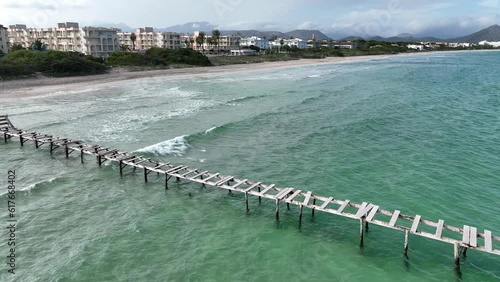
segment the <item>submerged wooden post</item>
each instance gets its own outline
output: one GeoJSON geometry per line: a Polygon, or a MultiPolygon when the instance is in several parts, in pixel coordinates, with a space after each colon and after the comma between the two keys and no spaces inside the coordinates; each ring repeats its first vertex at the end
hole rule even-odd
{"type": "Polygon", "coordinates": [[[52,155],[53,149],[53,141],[51,141],[50,144],[50,152],[52,155]]]}
{"type": "Polygon", "coordinates": [[[368,232],[369,230],[369,225],[367,221],[365,221],[365,232],[368,232]]]}
{"type": "Polygon", "coordinates": [[[4,132],[4,140],[6,144],[7,142],[7,134],[8,133],[4,132]]]}
{"type": "Polygon", "coordinates": [[[365,222],[365,218],[364,216],[360,218],[360,248],[363,248],[364,246],[364,232],[365,222]]]}
{"type": "MultiPolygon", "coordinates": [[[[260,185],[258,188],[258,191],[260,194],[261,190],[260,185]]],[[[258,199],[259,197],[259,203],[261,203],[261,198],[259,195],[258,199]]]]}
{"type": "Polygon", "coordinates": [[[279,221],[279,199],[276,199],[276,221],[279,221]]]}
{"type": "Polygon", "coordinates": [[[302,224],[302,219],[303,209],[303,205],[300,205],[299,212],[299,228],[302,224]]]}
{"type": "Polygon", "coordinates": [[[290,203],[287,203],[287,210],[290,210],[290,203]]]}
{"type": "Polygon", "coordinates": [[[148,168],[147,170],[146,166],[144,166],[144,176],[146,184],[148,181],[148,176],[147,178],[148,174],[148,168]]]}
{"type": "Polygon", "coordinates": [[[81,162],[83,165],[84,161],[84,153],[83,149],[79,152],[81,152],[81,162]]]}
{"type": "Polygon", "coordinates": [[[23,136],[19,136],[20,140],[21,146],[24,146],[24,140],[23,136]]]}
{"type": "Polygon", "coordinates": [[[65,147],[65,152],[67,160],[69,157],[69,149],[67,144],[65,147]]]}
{"type": "Polygon", "coordinates": [[[405,230],[405,234],[404,251],[404,257],[407,259],[409,259],[407,252],[408,254],[408,248],[409,234],[409,230],[407,230],[409,229],[405,230]]]}
{"type": "Polygon", "coordinates": [[[245,192],[245,195],[246,209],[247,214],[249,211],[249,205],[248,192],[245,192]]]}
{"type": "Polygon", "coordinates": [[[37,140],[35,136],[35,146],[38,150],[39,146],[39,145],[38,138],[37,140]]]}
{"type": "Polygon", "coordinates": [[[165,173],[165,190],[168,190],[168,182],[169,178],[168,180],[168,175],[169,174],[165,173]]]}
{"type": "Polygon", "coordinates": [[[467,252],[468,248],[463,248],[462,255],[465,257],[467,257],[467,252]]]}
{"type": "Polygon", "coordinates": [[[459,243],[454,243],[454,261],[455,271],[459,272],[460,270],[460,248],[459,243]]]}
{"type": "MultiPolygon", "coordinates": [[[[312,209],[312,217],[316,216],[315,215],[315,208],[314,206],[312,209]]],[[[313,200],[313,204],[315,207],[316,204],[316,199],[313,200]]]]}
{"type": "Polygon", "coordinates": [[[97,156],[98,160],[99,166],[102,166],[102,161],[101,163],[102,156],[100,155],[97,156]]]}

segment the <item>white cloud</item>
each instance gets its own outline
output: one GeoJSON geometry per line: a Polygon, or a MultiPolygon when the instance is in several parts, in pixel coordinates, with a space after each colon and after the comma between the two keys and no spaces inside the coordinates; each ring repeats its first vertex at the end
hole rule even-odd
{"type": "Polygon", "coordinates": [[[491,8],[500,8],[500,0],[486,0],[481,2],[480,1],[479,5],[484,7],[491,8]]]}
{"type": "Polygon", "coordinates": [[[85,6],[86,2],[85,0],[25,0],[7,0],[2,4],[0,4],[2,6],[5,8],[18,9],[37,9],[52,10],[72,8],[81,8],[85,6]]]}

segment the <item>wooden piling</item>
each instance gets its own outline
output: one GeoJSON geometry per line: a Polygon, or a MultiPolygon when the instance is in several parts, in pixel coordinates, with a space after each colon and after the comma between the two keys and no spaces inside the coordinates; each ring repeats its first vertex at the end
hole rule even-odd
{"type": "Polygon", "coordinates": [[[276,199],[276,221],[279,221],[279,199],[276,199]]]}
{"type": "Polygon", "coordinates": [[[144,165],[144,177],[146,184],[148,181],[148,170],[144,165]]]}
{"type": "Polygon", "coordinates": [[[67,160],[69,157],[69,149],[67,144],[65,147],[65,153],[67,160]]]}
{"type": "Polygon", "coordinates": [[[302,219],[303,209],[303,205],[300,205],[299,208],[299,228],[302,224],[302,219]]]}
{"type": "Polygon", "coordinates": [[[83,165],[84,161],[84,151],[82,150],[80,151],[81,155],[80,158],[81,156],[81,162],[83,165]]]}
{"type": "Polygon", "coordinates": [[[98,155],[97,158],[99,165],[100,166],[102,166],[102,156],[100,155],[98,155]]]}
{"type": "Polygon", "coordinates": [[[19,138],[20,138],[20,142],[21,146],[24,146],[24,139],[22,135],[20,135],[19,138]]]}
{"type": "Polygon", "coordinates": [[[462,253],[463,257],[467,257],[467,250],[469,249],[464,247],[462,253]]]}
{"type": "Polygon", "coordinates": [[[408,229],[405,230],[405,234],[404,251],[404,257],[407,259],[409,259],[408,255],[408,251],[409,231],[408,229]]]}
{"type": "Polygon", "coordinates": [[[165,190],[168,190],[168,183],[169,177],[168,179],[168,174],[165,174],[165,190]]]}
{"type": "MultiPolygon", "coordinates": [[[[258,191],[260,194],[261,190],[260,185],[258,188],[258,191]]],[[[259,205],[261,202],[261,196],[257,197],[259,198],[259,205]]]]}
{"type": "Polygon", "coordinates": [[[455,271],[459,272],[460,270],[460,246],[458,242],[454,243],[454,263],[455,271]]]}
{"type": "Polygon", "coordinates": [[[248,192],[245,192],[245,195],[246,209],[247,214],[249,211],[249,205],[248,192]]]}
{"type": "Polygon", "coordinates": [[[365,218],[364,216],[360,218],[360,248],[363,248],[364,246],[364,232],[365,222],[365,218]]]}
{"type": "Polygon", "coordinates": [[[316,202],[316,199],[313,199],[313,205],[314,207],[312,209],[312,215],[313,219],[315,215],[315,211],[316,207],[315,209],[316,202]]]}

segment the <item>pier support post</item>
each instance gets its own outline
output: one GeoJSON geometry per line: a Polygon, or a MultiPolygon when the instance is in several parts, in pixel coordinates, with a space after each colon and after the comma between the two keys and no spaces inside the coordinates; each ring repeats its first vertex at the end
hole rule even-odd
{"type": "Polygon", "coordinates": [[[67,145],[65,147],[65,152],[67,160],[69,157],[69,149],[67,145]]]}
{"type": "Polygon", "coordinates": [[[80,152],[81,156],[81,162],[83,165],[84,161],[84,153],[83,148],[80,152]]]}
{"type": "Polygon", "coordinates": [[[39,144],[38,139],[35,138],[35,146],[38,150],[39,147],[39,144]]]}
{"type": "Polygon", "coordinates": [[[245,192],[245,196],[246,208],[246,212],[249,213],[249,205],[248,192],[245,192]]]}
{"type": "Polygon", "coordinates": [[[299,227],[301,227],[302,223],[303,206],[304,205],[300,205],[299,212],[299,227]]]}
{"type": "Polygon", "coordinates": [[[369,230],[369,224],[366,220],[365,222],[365,232],[368,232],[369,230]]]}
{"type": "Polygon", "coordinates": [[[97,157],[99,165],[100,166],[102,166],[102,162],[101,159],[102,161],[102,156],[100,155],[97,156],[97,157]]]}
{"type": "Polygon", "coordinates": [[[4,140],[6,144],[7,142],[7,134],[8,133],[4,132],[4,140]]]}
{"type": "Polygon", "coordinates": [[[147,170],[146,166],[144,166],[144,176],[146,184],[148,181],[148,176],[147,178],[148,174],[148,168],[147,170]]]}
{"type": "Polygon", "coordinates": [[[280,200],[276,199],[276,221],[279,221],[279,201],[280,200]]]}
{"type": "Polygon", "coordinates": [[[23,136],[18,137],[20,138],[21,147],[22,146],[24,146],[24,140],[23,136]]]}
{"type": "Polygon", "coordinates": [[[287,210],[290,210],[290,203],[287,203],[287,210]]]}
{"type": "Polygon", "coordinates": [[[123,162],[124,161],[120,160],[119,165],[120,172],[120,176],[123,176],[123,162]]]}
{"type": "Polygon", "coordinates": [[[168,182],[169,178],[168,180],[168,174],[165,174],[165,190],[168,190],[168,182]]]}
{"type": "MultiPolygon", "coordinates": [[[[314,219],[315,213],[315,207],[314,208],[313,206],[312,212],[312,216],[314,219]]],[[[316,199],[313,200],[313,205],[315,206],[316,204],[316,199]]]]}
{"type": "Polygon", "coordinates": [[[53,143],[51,140],[50,145],[50,153],[52,154],[54,149],[53,148],[53,143]]]}
{"type": "Polygon", "coordinates": [[[409,230],[407,230],[409,229],[405,230],[405,234],[404,251],[404,255],[405,259],[409,260],[408,253],[408,246],[409,234],[409,230]]]}
{"type": "MultiPolygon", "coordinates": [[[[258,188],[258,191],[260,194],[261,190],[260,185],[258,188]]],[[[261,202],[261,198],[259,195],[258,199],[259,197],[259,205],[261,202]]]]}
{"type": "Polygon", "coordinates": [[[364,246],[364,232],[365,222],[365,218],[364,216],[360,218],[360,248],[363,248],[364,246]]]}
{"type": "Polygon", "coordinates": [[[459,243],[454,243],[454,264],[455,270],[456,272],[460,272],[460,248],[459,243]]]}
{"type": "Polygon", "coordinates": [[[463,249],[462,253],[463,257],[467,257],[467,252],[468,248],[463,248],[463,249]]]}

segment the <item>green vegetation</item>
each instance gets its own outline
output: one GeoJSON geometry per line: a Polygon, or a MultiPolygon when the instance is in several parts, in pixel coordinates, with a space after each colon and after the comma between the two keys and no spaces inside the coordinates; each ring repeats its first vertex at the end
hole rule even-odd
{"type": "Polygon", "coordinates": [[[73,76],[97,74],[103,73],[108,69],[102,59],[98,59],[94,57],[72,52],[49,51],[45,52],[38,52],[26,50],[19,50],[8,54],[0,59],[0,76],[5,77],[14,77],[30,75],[39,72],[49,76],[73,76]]]}
{"type": "Polygon", "coordinates": [[[173,49],[153,48],[148,50],[144,54],[140,53],[120,52],[114,52],[111,56],[107,58],[107,64],[113,66],[129,66],[133,67],[142,66],[159,66],[163,67],[173,65],[209,66],[212,65],[209,59],[200,53],[189,49],[173,49]]]}

